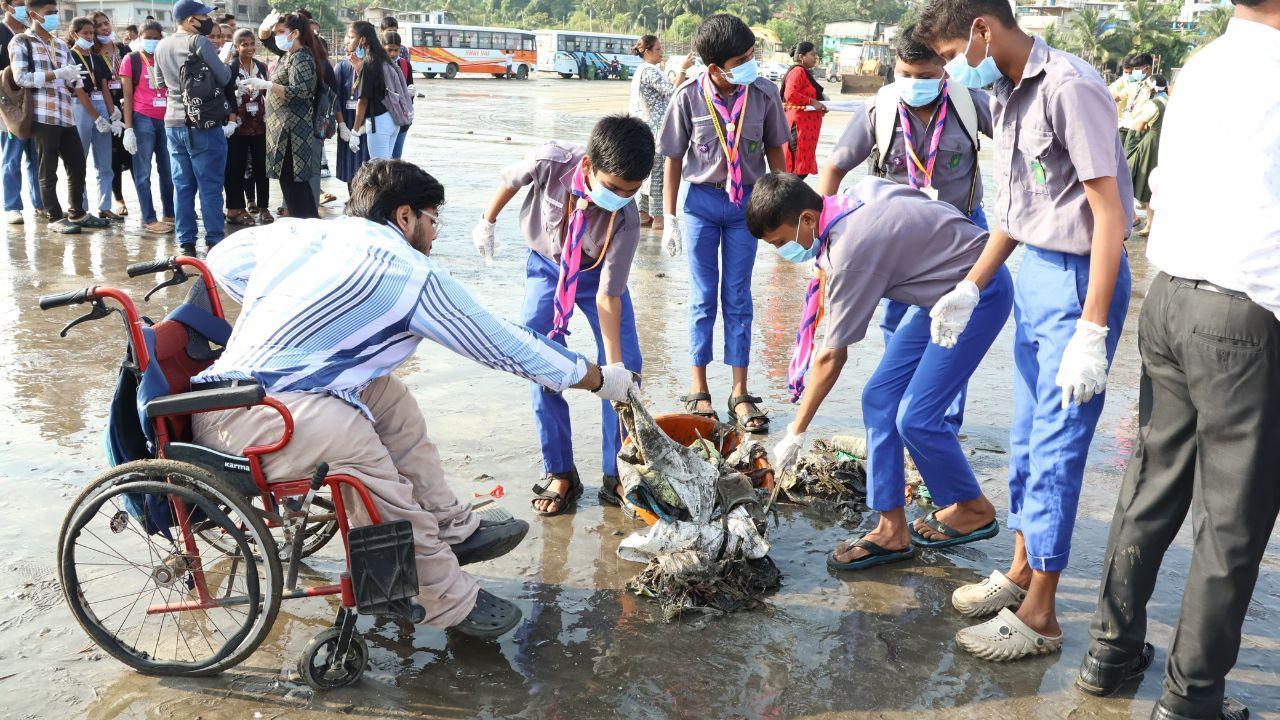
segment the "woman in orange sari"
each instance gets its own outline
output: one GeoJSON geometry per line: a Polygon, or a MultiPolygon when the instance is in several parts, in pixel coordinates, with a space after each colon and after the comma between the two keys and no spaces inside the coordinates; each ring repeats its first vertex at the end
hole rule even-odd
{"type": "Polygon", "coordinates": [[[785,77],[782,94],[787,118],[791,133],[791,139],[785,149],[786,167],[788,172],[802,177],[817,173],[816,151],[825,109],[825,94],[811,71],[820,61],[814,43],[806,41],[798,43],[793,49],[792,54],[795,63],[785,77]]]}

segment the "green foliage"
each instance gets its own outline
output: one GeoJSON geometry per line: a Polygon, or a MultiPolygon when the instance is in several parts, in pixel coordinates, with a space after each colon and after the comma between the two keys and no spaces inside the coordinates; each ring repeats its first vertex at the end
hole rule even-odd
{"type": "Polygon", "coordinates": [[[1204,42],[1205,26],[1216,22],[1222,10],[1228,18],[1232,9],[1220,8],[1201,16],[1200,30],[1180,31],[1175,25],[1180,5],[1156,0],[1128,0],[1120,14],[1103,13],[1096,7],[1086,7],[1069,15],[1065,20],[1045,33],[1045,42],[1074,53],[1098,67],[1109,66],[1116,69],[1125,55],[1146,52],[1156,58],[1158,69],[1166,71],[1181,65],[1190,49],[1197,43],[1204,42]]]}
{"type": "Polygon", "coordinates": [[[672,39],[682,41],[691,39],[697,27],[702,21],[702,17],[695,14],[688,13],[684,13],[672,19],[669,27],[668,32],[672,39]]]}
{"type": "Polygon", "coordinates": [[[1198,24],[1197,31],[1192,36],[1195,44],[1200,45],[1206,44],[1219,37],[1225,33],[1228,22],[1233,15],[1235,9],[1231,6],[1220,6],[1197,16],[1198,24]]]}
{"type": "Polygon", "coordinates": [[[792,21],[781,18],[775,18],[766,23],[766,28],[773,32],[778,38],[783,47],[788,48],[800,41],[801,37],[799,28],[792,21]]]}

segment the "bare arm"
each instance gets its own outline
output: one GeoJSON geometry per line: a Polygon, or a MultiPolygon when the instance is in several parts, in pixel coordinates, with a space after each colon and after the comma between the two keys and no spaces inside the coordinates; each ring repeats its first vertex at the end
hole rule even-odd
{"type": "Polygon", "coordinates": [[[504,184],[498,188],[484,213],[484,218],[490,223],[495,223],[499,215],[505,207],[519,192],[521,188],[512,188],[504,184]]]}
{"type": "Polygon", "coordinates": [[[821,195],[826,196],[835,195],[848,172],[829,161],[823,168],[820,173],[816,191],[821,195]]]}
{"type": "Polygon", "coordinates": [[[1126,216],[1122,207],[1117,183],[1115,177],[1100,177],[1084,182],[1086,198],[1094,217],[1094,227],[1090,255],[1090,270],[1088,288],[1083,306],[1082,319],[1106,327],[1113,293],[1122,255],[1126,216]]]}
{"type": "Polygon", "coordinates": [[[1016,248],[1017,242],[1001,229],[997,229],[992,231],[981,255],[969,272],[965,279],[975,284],[979,289],[983,289],[1016,248]]]}
{"type": "Polygon", "coordinates": [[[830,349],[824,348],[817,353],[807,381],[800,407],[790,428],[793,433],[805,433],[817,411],[838,380],[848,356],[847,348],[830,349]]]}
{"type": "Polygon", "coordinates": [[[786,172],[786,167],[784,149],[784,145],[766,149],[766,155],[771,172],[777,173],[786,172]]]}
{"type": "Polygon", "coordinates": [[[664,207],[668,214],[675,215],[682,171],[683,159],[679,157],[666,157],[664,168],[664,186],[663,190],[664,200],[664,207]]]}
{"type": "Polygon", "coordinates": [[[121,81],[123,96],[122,107],[123,121],[126,128],[133,128],[133,120],[134,88],[131,76],[125,75],[121,75],[121,81]]]}
{"type": "Polygon", "coordinates": [[[607,364],[622,363],[623,359],[620,335],[621,329],[622,301],[620,297],[614,297],[603,294],[597,294],[596,301],[601,335],[607,364]]]}

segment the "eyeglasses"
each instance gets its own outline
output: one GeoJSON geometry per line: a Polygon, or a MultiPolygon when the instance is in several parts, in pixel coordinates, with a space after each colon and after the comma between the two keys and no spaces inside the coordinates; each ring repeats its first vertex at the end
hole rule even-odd
{"type": "Polygon", "coordinates": [[[426,210],[420,211],[420,215],[426,216],[432,222],[432,227],[438,231],[441,225],[441,222],[437,214],[431,212],[426,210]]]}

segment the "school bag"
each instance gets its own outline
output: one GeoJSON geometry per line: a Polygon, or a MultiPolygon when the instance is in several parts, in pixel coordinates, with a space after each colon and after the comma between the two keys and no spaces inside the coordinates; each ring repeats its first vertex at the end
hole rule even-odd
{"type": "MultiPolygon", "coordinates": [[[[19,86],[16,82],[12,63],[0,73],[0,115],[8,132],[20,139],[30,139],[32,135],[32,128],[35,112],[31,89],[19,86]]],[[[24,35],[18,35],[22,42],[26,44],[27,57],[32,59],[32,46],[29,38],[24,35]]]]}
{"type": "Polygon", "coordinates": [[[181,89],[181,97],[189,126],[199,129],[208,129],[223,126],[230,115],[232,110],[224,92],[225,87],[218,84],[210,67],[196,50],[195,45],[202,36],[192,36],[187,57],[179,71],[179,82],[181,89]]]}
{"type": "MultiPolygon", "coordinates": [[[[871,164],[873,174],[881,177],[885,176],[884,160],[888,154],[899,119],[898,110],[899,94],[894,84],[882,86],[876,95],[876,145],[871,164]]],[[[953,86],[961,92],[949,93],[948,97],[962,126],[971,142],[975,153],[975,163],[974,172],[971,182],[967,212],[971,212],[980,171],[976,159],[977,153],[981,146],[978,131],[977,113],[971,95],[965,87],[953,86]]]]}
{"type": "Polygon", "coordinates": [[[322,140],[332,138],[337,129],[335,110],[338,99],[337,91],[325,81],[325,68],[316,67],[317,87],[315,96],[313,122],[313,133],[315,138],[322,140]]]}
{"type": "Polygon", "coordinates": [[[412,124],[414,114],[413,99],[409,93],[406,80],[403,72],[397,63],[381,63],[386,93],[384,104],[391,116],[394,124],[399,127],[404,127],[412,124]]]}

